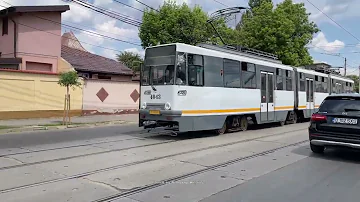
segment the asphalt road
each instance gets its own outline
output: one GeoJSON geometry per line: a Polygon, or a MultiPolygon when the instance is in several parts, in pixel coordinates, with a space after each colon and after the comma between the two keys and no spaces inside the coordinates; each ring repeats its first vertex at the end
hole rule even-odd
{"type": "MultiPolygon", "coordinates": [[[[272,171],[262,175],[261,174],[249,180],[246,179],[237,185],[230,187],[232,181],[212,181],[214,184],[203,185],[206,189],[187,189],[188,193],[181,190],[182,185],[167,185],[163,187],[131,196],[127,199],[120,199],[116,202],[126,202],[130,199],[143,202],[168,201],[189,201],[212,202],[302,202],[306,201],[327,202],[352,202],[359,201],[360,195],[360,156],[360,152],[347,149],[339,149],[329,148],[324,155],[318,155],[311,153],[307,144],[303,144],[302,146],[288,151],[287,155],[304,156],[296,161],[278,169],[271,169],[272,166],[266,162],[261,163],[261,158],[255,159],[256,163],[247,161],[243,162],[243,166],[234,167],[231,169],[225,168],[219,170],[227,170],[226,174],[233,173],[242,173],[244,167],[251,169],[250,173],[254,176],[261,170],[260,166],[264,167],[268,167],[268,171],[272,171]],[[227,183],[229,188],[211,194],[205,192],[213,187],[225,187],[227,183]],[[198,196],[211,195],[199,200],[193,198],[202,198],[198,196]],[[182,194],[186,194],[189,198],[182,196],[182,194]],[[254,166],[246,166],[247,163],[254,166]],[[174,200],[165,200],[167,198],[174,200]]],[[[208,176],[198,179],[208,182],[211,177],[214,178],[217,174],[213,172],[212,177],[208,176]]],[[[248,173],[244,176],[238,175],[237,179],[252,175],[248,173]]]]}
{"type": "Polygon", "coordinates": [[[359,166],[360,159],[359,152],[342,149],[333,149],[329,150],[323,155],[319,155],[309,154],[307,147],[301,147],[293,151],[304,155],[308,155],[308,157],[288,166],[234,187],[216,194],[201,201],[202,202],[216,202],[220,201],[225,202],[300,202],[308,201],[327,202],[352,202],[359,201],[360,195],[360,164],[359,166]]]}
{"type": "Polygon", "coordinates": [[[14,133],[4,134],[0,135],[0,149],[33,146],[45,144],[53,144],[67,142],[86,140],[89,140],[97,138],[115,137],[120,135],[129,134],[136,136],[142,129],[135,124],[128,125],[106,126],[102,127],[88,128],[80,128],[60,130],[48,131],[41,131],[21,133],[14,133]]]}
{"type": "Polygon", "coordinates": [[[121,198],[116,198],[116,202],[225,202],[230,201],[243,202],[334,201],[358,201],[360,184],[360,152],[343,149],[328,149],[324,155],[315,155],[310,151],[306,129],[309,123],[304,123],[280,127],[272,125],[262,126],[249,131],[216,136],[207,133],[184,135],[176,137],[148,134],[134,125],[115,126],[83,129],[72,129],[61,131],[49,131],[19,134],[0,135],[0,196],[0,200],[16,202],[30,201],[82,201],[87,202],[121,194],[126,194],[121,198]],[[146,189],[141,188],[147,185],[155,185],[146,189]],[[131,190],[140,188],[136,193],[131,190]]]}

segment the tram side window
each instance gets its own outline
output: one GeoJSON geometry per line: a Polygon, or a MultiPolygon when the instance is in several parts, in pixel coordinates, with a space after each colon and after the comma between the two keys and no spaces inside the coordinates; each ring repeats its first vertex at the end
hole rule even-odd
{"type": "Polygon", "coordinates": [[[150,71],[150,67],[148,66],[144,66],[142,74],[142,78],[141,85],[144,86],[149,85],[149,79],[150,71]]]}
{"type": "Polygon", "coordinates": [[[332,93],[337,93],[337,85],[335,80],[333,78],[332,80],[332,93]]]}
{"type": "Polygon", "coordinates": [[[323,92],[322,77],[316,76],[315,77],[315,92],[319,92],[321,93],[323,92]]]}
{"type": "Polygon", "coordinates": [[[222,87],[224,86],[223,77],[223,73],[222,75],[223,69],[223,59],[221,58],[214,57],[208,56],[204,56],[204,85],[210,87],[222,87]]]}
{"type": "Polygon", "coordinates": [[[192,54],[188,54],[188,77],[189,85],[192,86],[203,86],[204,84],[204,67],[203,56],[199,55],[192,54]]]}
{"type": "Polygon", "coordinates": [[[223,70],[224,76],[224,86],[227,87],[236,88],[240,88],[240,63],[241,62],[227,59],[224,59],[224,72],[223,70]]]}
{"type": "Polygon", "coordinates": [[[305,78],[304,73],[300,73],[299,78],[300,76],[300,91],[305,92],[305,78]]]}
{"type": "Polygon", "coordinates": [[[284,90],[283,83],[284,83],[283,80],[283,74],[282,69],[276,69],[276,89],[279,90],[284,90]]]}
{"type": "Polygon", "coordinates": [[[285,74],[286,78],[286,89],[287,91],[291,91],[293,90],[292,87],[292,75],[290,70],[286,70],[286,76],[285,74]]]}
{"type": "Polygon", "coordinates": [[[243,62],[241,63],[241,67],[242,73],[241,71],[242,76],[243,88],[256,88],[256,76],[255,65],[250,63],[243,62]]]}
{"type": "Polygon", "coordinates": [[[323,77],[322,79],[323,91],[324,93],[328,93],[328,78],[323,77]]]}

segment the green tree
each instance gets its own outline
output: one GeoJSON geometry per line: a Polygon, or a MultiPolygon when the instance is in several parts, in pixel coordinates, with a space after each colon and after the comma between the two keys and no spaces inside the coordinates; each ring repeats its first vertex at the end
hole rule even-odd
{"type": "Polygon", "coordinates": [[[307,50],[306,46],[312,39],[313,35],[319,31],[316,25],[307,18],[311,15],[307,13],[303,3],[293,3],[292,0],[284,0],[284,2],[278,4],[275,10],[271,1],[262,1],[260,5],[252,9],[252,13],[245,13],[242,19],[241,26],[237,26],[237,30],[239,31],[239,43],[244,46],[276,54],[284,64],[296,66],[300,66],[312,64],[312,58],[307,50]]]}
{"type": "MultiPolygon", "coordinates": [[[[178,5],[173,1],[167,1],[159,8],[159,12],[152,10],[146,10],[143,16],[142,24],[139,30],[139,36],[142,42],[142,46],[144,47],[154,46],[159,44],[176,43],[184,43],[192,45],[195,45],[202,42],[219,42],[218,38],[214,37],[214,33],[213,29],[207,21],[209,18],[207,14],[198,6],[191,8],[186,4],[178,5]]],[[[220,33],[227,39],[226,43],[233,43],[236,39],[236,35],[235,31],[226,26],[225,22],[222,19],[214,23],[220,33]]]]}
{"type": "Polygon", "coordinates": [[[135,72],[140,71],[140,65],[143,61],[143,60],[139,54],[131,52],[125,51],[123,52],[122,52],[116,56],[118,61],[123,63],[124,64],[129,68],[131,69],[135,72]]]}
{"type": "Polygon", "coordinates": [[[58,84],[61,86],[66,87],[66,91],[64,107],[64,112],[63,123],[64,125],[66,121],[66,126],[70,121],[70,117],[69,113],[70,109],[70,88],[76,89],[74,88],[79,87],[81,87],[82,83],[79,80],[79,79],[78,75],[76,71],[67,71],[69,72],[64,72],[60,73],[59,78],[58,84]]]}
{"type": "Polygon", "coordinates": [[[273,1],[271,0],[249,0],[249,3],[248,4],[251,9],[255,9],[253,8],[258,7],[264,2],[270,3],[273,1]]]}
{"type": "Polygon", "coordinates": [[[358,94],[359,90],[359,76],[355,75],[348,75],[347,77],[353,80],[354,82],[354,92],[357,92],[358,94]]]}

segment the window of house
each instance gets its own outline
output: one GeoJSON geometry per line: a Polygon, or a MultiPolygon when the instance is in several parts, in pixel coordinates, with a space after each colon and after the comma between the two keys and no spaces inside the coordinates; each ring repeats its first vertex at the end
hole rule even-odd
{"type": "Polygon", "coordinates": [[[282,69],[276,69],[276,89],[279,90],[284,90],[283,83],[284,85],[283,78],[283,74],[282,69]]]}
{"type": "Polygon", "coordinates": [[[242,82],[243,86],[241,87],[246,88],[256,88],[256,69],[255,65],[250,63],[242,62],[241,65],[242,82]]]}
{"type": "Polygon", "coordinates": [[[110,75],[102,74],[98,74],[98,79],[109,80],[111,80],[111,76],[110,75]]]}
{"type": "Polygon", "coordinates": [[[8,33],[8,18],[6,17],[5,16],[2,20],[2,35],[7,35],[8,33]]]}
{"type": "Polygon", "coordinates": [[[224,59],[224,85],[225,87],[240,88],[240,62],[238,61],[226,59],[224,59]]]}
{"type": "Polygon", "coordinates": [[[286,89],[287,91],[291,91],[293,90],[292,87],[292,75],[290,70],[286,70],[286,76],[285,74],[286,80],[286,89]]]}

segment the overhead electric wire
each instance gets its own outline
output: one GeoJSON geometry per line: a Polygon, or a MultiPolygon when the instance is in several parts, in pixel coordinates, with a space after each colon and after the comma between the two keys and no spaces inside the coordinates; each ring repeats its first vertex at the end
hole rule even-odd
{"type": "MultiPolygon", "coordinates": [[[[31,16],[33,16],[40,19],[48,21],[53,23],[58,24],[65,27],[69,27],[73,29],[79,30],[86,34],[87,33],[88,33],[92,36],[96,36],[106,38],[113,40],[120,41],[118,42],[126,43],[137,46],[141,46],[140,44],[136,44],[136,43],[119,39],[105,35],[101,34],[98,33],[90,30],[86,30],[81,28],[69,25],[59,22],[45,18],[39,16],[33,15],[31,16]]],[[[12,6],[9,2],[8,4],[12,6]]],[[[8,3],[6,2],[2,0],[3,2],[8,3]]],[[[86,43],[85,41],[84,43],[86,43]]]]}
{"type": "Polygon", "coordinates": [[[138,0],[134,0],[137,2],[149,8],[158,12],[160,11],[156,9],[155,9],[152,7],[138,0]]]}
{"type": "MultiPolygon", "coordinates": [[[[69,37],[67,37],[57,34],[41,29],[26,25],[18,22],[17,24],[30,28],[40,31],[42,31],[53,35],[62,37],[73,40],[73,38],[69,37]]],[[[98,45],[93,44],[78,40],[80,42],[84,44],[85,44],[96,47],[109,50],[115,51],[121,53],[122,51],[115,49],[110,48],[98,45]]]]}
{"type": "Polygon", "coordinates": [[[131,42],[119,39],[109,36],[98,33],[90,30],[86,30],[78,27],[73,26],[58,22],[45,18],[44,18],[37,16],[33,16],[43,20],[49,21],[53,23],[58,24],[65,27],[69,27],[70,28],[79,30],[86,33],[89,33],[94,36],[98,36],[121,42],[126,43],[137,46],[141,46],[142,45],[131,42]]]}
{"type": "Polygon", "coordinates": [[[96,12],[107,16],[118,20],[127,24],[132,25],[138,27],[140,26],[142,22],[122,16],[119,13],[105,9],[95,6],[92,5],[82,1],[74,0],[73,1],[73,2],[85,7],[96,12]]]}
{"type": "Polygon", "coordinates": [[[230,7],[229,6],[217,0],[212,0],[226,7],[230,7]]]}
{"type": "Polygon", "coordinates": [[[123,5],[138,11],[143,12],[145,11],[142,10],[137,8],[122,2],[117,0],[112,0],[115,2],[123,5]]]}
{"type": "Polygon", "coordinates": [[[360,39],[351,33],[351,32],[344,28],[344,27],[334,20],[324,12],[315,5],[309,0],[305,0],[309,3],[319,11],[333,22],[342,29],[350,35],[355,39],[360,42],[360,39]]]}
{"type": "MultiPolygon", "coordinates": [[[[123,36],[115,33],[103,30],[96,30],[99,31],[110,34],[115,36],[119,36],[120,37],[130,39],[135,41],[133,42],[140,42],[139,39],[133,38],[127,36],[123,36]]],[[[92,29],[94,29],[94,27],[84,25],[80,25],[76,23],[70,21],[64,20],[61,21],[72,24],[77,26],[80,27],[92,29]]]]}

